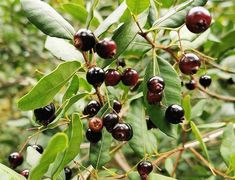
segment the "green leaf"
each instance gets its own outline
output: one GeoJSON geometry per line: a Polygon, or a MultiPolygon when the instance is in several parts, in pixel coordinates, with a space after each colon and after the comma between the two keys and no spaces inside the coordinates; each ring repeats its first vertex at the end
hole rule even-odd
{"type": "Polygon", "coordinates": [[[137,15],[144,11],[146,9],[150,6],[150,0],[126,0],[126,3],[129,9],[133,14],[137,15]]]}
{"type": "Polygon", "coordinates": [[[95,31],[94,33],[96,36],[97,37],[101,35],[108,30],[109,27],[113,24],[117,22],[118,22],[118,21],[121,17],[125,11],[127,7],[125,3],[123,2],[121,5],[116,8],[116,10],[111,13],[100,25],[95,31]]]}
{"type": "Polygon", "coordinates": [[[190,119],[191,115],[191,108],[190,99],[191,99],[190,95],[188,95],[184,97],[182,103],[183,108],[185,113],[185,118],[188,122],[192,119],[190,119]]]}
{"type": "Polygon", "coordinates": [[[88,16],[86,20],[86,24],[87,30],[89,27],[91,22],[94,17],[94,11],[99,2],[99,0],[92,0],[92,2],[88,16]]]}
{"type": "Polygon", "coordinates": [[[190,121],[190,125],[192,129],[192,131],[194,134],[197,140],[199,141],[201,149],[202,149],[206,156],[209,161],[209,156],[206,145],[205,144],[203,141],[201,134],[199,130],[193,121],[190,121]]]}
{"type": "Polygon", "coordinates": [[[164,7],[168,8],[172,6],[174,2],[174,0],[161,0],[161,2],[163,6],[164,7]]]}
{"type": "Polygon", "coordinates": [[[222,122],[217,122],[219,123],[211,123],[198,125],[196,126],[200,129],[204,129],[215,128],[215,129],[220,128],[226,126],[226,123],[222,122]]]}
{"type": "Polygon", "coordinates": [[[183,24],[185,20],[185,18],[188,12],[192,7],[199,6],[204,6],[207,2],[209,0],[199,0],[193,1],[195,0],[189,0],[191,1],[187,1],[177,6],[170,11],[162,17],[156,20],[151,29],[155,29],[159,27],[177,28],[183,24]]]}
{"type": "Polygon", "coordinates": [[[152,131],[148,131],[146,121],[145,114],[145,110],[143,105],[140,99],[138,100],[132,101],[132,103],[130,105],[131,108],[129,110],[126,116],[126,122],[127,122],[132,125],[133,131],[133,135],[132,139],[128,142],[130,146],[136,154],[142,158],[145,157],[146,154],[152,154],[155,152],[157,152],[157,141],[152,131]],[[142,142],[140,145],[140,140],[140,138],[142,142]]]}
{"type": "Polygon", "coordinates": [[[68,138],[66,134],[64,133],[58,133],[52,137],[47,146],[40,160],[39,164],[36,164],[38,165],[34,167],[30,173],[30,175],[29,179],[32,180],[40,180],[44,175],[47,171],[51,163],[53,163],[59,153],[64,151],[67,148],[68,144],[68,138]]]}
{"type": "MultiPolygon", "coordinates": [[[[150,173],[148,177],[148,180],[175,180],[177,179],[173,178],[165,176],[155,173],[150,173]]],[[[128,176],[129,180],[141,180],[140,176],[138,172],[134,171],[135,172],[128,173],[128,176]]]]}
{"type": "Polygon", "coordinates": [[[222,141],[220,148],[220,153],[223,159],[227,166],[229,166],[229,163],[231,158],[234,153],[235,155],[235,143],[234,145],[235,138],[233,126],[233,124],[229,124],[224,130],[222,141]]]}
{"type": "Polygon", "coordinates": [[[69,140],[68,148],[66,150],[61,156],[63,157],[61,162],[59,164],[57,163],[54,165],[56,166],[54,171],[52,174],[54,175],[52,176],[55,180],[57,178],[60,173],[68,163],[72,161],[78,154],[80,151],[80,145],[83,139],[83,135],[82,130],[83,132],[83,127],[82,123],[78,114],[73,114],[73,117],[71,122],[67,133],[69,140]]]}
{"type": "Polygon", "coordinates": [[[160,59],[156,60],[156,66],[157,67],[153,68],[153,61],[151,60],[146,69],[143,85],[143,89],[145,105],[147,109],[147,112],[153,122],[161,131],[170,136],[171,136],[175,137],[176,135],[174,130],[177,126],[176,125],[172,125],[165,120],[165,108],[158,105],[149,105],[147,101],[147,82],[152,76],[157,75],[163,78],[165,82],[165,88],[163,92],[163,94],[162,103],[166,106],[168,106],[172,104],[181,104],[181,82],[177,73],[172,66],[168,62],[163,59],[160,59]],[[155,74],[153,71],[153,69],[155,69],[155,74]]]}
{"type": "Polygon", "coordinates": [[[233,171],[234,176],[235,174],[235,154],[231,154],[230,162],[230,166],[228,167],[231,167],[233,171]]]}
{"type": "Polygon", "coordinates": [[[27,149],[27,153],[26,160],[27,164],[28,164],[33,167],[35,167],[38,163],[39,162],[42,155],[34,148],[32,146],[28,146],[27,149]]]}
{"type": "Polygon", "coordinates": [[[29,21],[33,24],[44,33],[49,36],[54,37],[62,38],[72,40],[75,33],[75,32],[72,26],[48,4],[39,0],[21,0],[21,3],[24,10],[29,21]]]}
{"type": "Polygon", "coordinates": [[[1,179],[6,180],[26,180],[26,179],[25,177],[20,175],[20,174],[4,165],[0,163],[0,175],[1,179]]]}
{"type": "Polygon", "coordinates": [[[80,66],[80,63],[76,61],[72,61],[70,62],[66,62],[59,65],[54,71],[49,74],[45,76],[36,84],[31,91],[20,99],[18,103],[18,107],[22,110],[31,110],[46,106],[48,104],[52,101],[54,97],[60,90],[69,80],[76,72],[80,66]]]}
{"type": "Polygon", "coordinates": [[[193,106],[191,112],[192,112],[191,115],[191,119],[193,119],[197,117],[200,117],[202,114],[204,110],[206,103],[207,105],[207,100],[203,99],[204,100],[200,100],[197,104],[193,106]]]}
{"type": "Polygon", "coordinates": [[[72,97],[74,95],[76,95],[79,88],[79,77],[75,74],[72,79],[65,93],[64,94],[63,99],[62,97],[62,102],[64,102],[68,99],[72,97]]]}

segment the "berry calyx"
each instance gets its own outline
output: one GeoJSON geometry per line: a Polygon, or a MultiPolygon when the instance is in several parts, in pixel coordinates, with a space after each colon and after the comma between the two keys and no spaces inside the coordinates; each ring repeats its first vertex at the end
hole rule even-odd
{"type": "Polygon", "coordinates": [[[164,80],[160,77],[158,76],[153,76],[155,77],[151,77],[148,81],[147,84],[148,90],[152,92],[153,93],[158,93],[162,92],[165,86],[164,80]]]}
{"type": "Polygon", "coordinates": [[[162,92],[158,93],[154,93],[150,91],[148,91],[147,94],[147,100],[150,105],[155,105],[159,103],[162,99],[162,92]]]}
{"type": "Polygon", "coordinates": [[[105,74],[105,82],[106,86],[114,86],[118,84],[121,80],[121,75],[117,70],[113,69],[108,69],[105,74]]]}
{"type": "Polygon", "coordinates": [[[115,125],[119,122],[119,118],[117,114],[113,113],[108,113],[110,114],[106,114],[103,118],[103,123],[108,132],[112,132],[113,129],[115,125]]]}
{"type": "Polygon", "coordinates": [[[138,82],[139,75],[138,74],[136,71],[130,68],[126,68],[128,69],[125,69],[122,75],[122,81],[124,85],[129,86],[135,86],[138,82]]]}
{"type": "Polygon", "coordinates": [[[23,158],[22,154],[21,154],[18,152],[14,152],[10,154],[8,158],[10,165],[10,167],[14,169],[18,166],[20,166],[23,162],[23,158]]]}
{"type": "Polygon", "coordinates": [[[90,129],[94,132],[98,132],[102,131],[103,126],[103,122],[100,118],[96,117],[92,118],[89,122],[89,125],[88,125],[90,129]]]}
{"type": "Polygon", "coordinates": [[[132,138],[133,134],[133,131],[131,125],[126,123],[117,123],[114,127],[112,131],[112,134],[113,138],[119,141],[128,141],[132,138]]]}
{"type": "Polygon", "coordinates": [[[56,118],[55,111],[55,107],[53,103],[50,104],[44,107],[40,108],[34,110],[34,115],[36,119],[36,120],[38,123],[44,125],[42,126],[47,126],[49,124],[56,118]]]}
{"type": "Polygon", "coordinates": [[[212,19],[210,14],[208,10],[203,7],[192,7],[194,8],[190,9],[186,17],[186,25],[189,31],[193,32],[194,33],[201,33],[205,31],[209,28],[211,23],[211,19],[212,19]]]}
{"type": "Polygon", "coordinates": [[[71,168],[67,167],[64,168],[65,178],[66,180],[70,180],[72,176],[72,172],[71,168]]]}
{"type": "Polygon", "coordinates": [[[204,75],[200,77],[199,82],[204,88],[209,87],[211,84],[212,80],[210,76],[208,75],[204,75]]]}
{"type": "Polygon", "coordinates": [[[181,59],[180,58],[179,67],[180,69],[183,74],[189,75],[196,74],[200,67],[201,63],[199,57],[194,54],[190,53],[183,55],[181,59]]]}
{"type": "Polygon", "coordinates": [[[183,108],[179,105],[175,104],[171,104],[173,105],[170,105],[167,109],[165,113],[165,117],[168,122],[173,124],[177,124],[182,122],[184,116],[184,112],[183,108]]]}
{"type": "Polygon", "coordinates": [[[29,171],[30,170],[27,169],[23,170],[20,174],[26,178],[26,180],[29,176],[29,171]]]}
{"type": "Polygon", "coordinates": [[[113,108],[116,113],[119,113],[121,111],[122,105],[119,101],[115,100],[113,102],[113,108]]]}
{"type": "Polygon", "coordinates": [[[116,50],[117,48],[116,43],[112,40],[108,40],[110,39],[106,38],[100,41],[95,45],[95,49],[97,53],[101,58],[105,59],[109,59],[113,58],[116,54],[116,50]]]}
{"type": "Polygon", "coordinates": [[[189,82],[185,83],[185,87],[189,90],[194,90],[196,88],[196,84],[195,80],[190,80],[189,82]]]}
{"type": "Polygon", "coordinates": [[[153,168],[153,166],[151,162],[146,160],[142,161],[137,165],[137,170],[143,180],[147,180],[147,176],[152,172],[153,168]]]}
{"type": "Polygon", "coordinates": [[[99,86],[104,82],[105,78],[105,74],[104,70],[98,67],[93,67],[89,69],[86,75],[86,78],[89,84],[94,85],[92,86],[97,87],[99,86]]]}
{"type": "Polygon", "coordinates": [[[89,115],[89,117],[92,117],[96,115],[99,111],[101,107],[99,103],[95,100],[91,100],[84,109],[83,114],[85,115],[89,115]]]}
{"type": "Polygon", "coordinates": [[[87,129],[86,133],[86,137],[88,141],[92,143],[96,143],[100,141],[102,137],[102,132],[95,132],[90,129],[87,129]]]}
{"type": "Polygon", "coordinates": [[[43,151],[43,147],[40,145],[35,145],[37,144],[31,146],[36,150],[41,154],[42,154],[44,150],[43,151]]]}
{"type": "Polygon", "coordinates": [[[89,30],[85,29],[80,29],[74,36],[74,46],[81,51],[88,51],[92,49],[95,45],[96,42],[94,34],[89,30]]]}

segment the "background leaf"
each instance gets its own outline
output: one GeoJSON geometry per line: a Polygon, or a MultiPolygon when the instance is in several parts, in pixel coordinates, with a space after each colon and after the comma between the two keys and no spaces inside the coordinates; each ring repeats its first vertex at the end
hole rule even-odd
{"type": "Polygon", "coordinates": [[[188,95],[184,97],[182,101],[182,106],[184,110],[185,114],[184,113],[185,118],[188,122],[192,119],[190,119],[191,115],[191,106],[190,101],[191,97],[192,96],[188,95]]]}
{"type": "Polygon", "coordinates": [[[92,0],[92,2],[89,13],[88,12],[88,16],[86,22],[86,27],[89,28],[91,22],[94,17],[94,13],[95,9],[99,2],[99,0],[92,0]]]}
{"type": "Polygon", "coordinates": [[[22,176],[18,173],[6,166],[0,163],[0,175],[1,179],[6,180],[26,180],[26,178],[22,176]]]}
{"type": "Polygon", "coordinates": [[[133,14],[137,15],[144,11],[146,9],[150,6],[150,0],[126,0],[126,3],[129,9],[133,14]]]}
{"type": "Polygon", "coordinates": [[[65,93],[64,94],[63,99],[62,97],[62,102],[66,102],[64,101],[70,98],[74,95],[76,95],[79,88],[79,77],[75,74],[72,79],[65,93]]]}
{"type": "MultiPolygon", "coordinates": [[[[148,177],[148,180],[177,180],[174,178],[169,177],[154,173],[150,173],[148,177]]],[[[134,171],[135,172],[132,172],[128,174],[128,178],[131,180],[141,180],[140,175],[139,176],[138,172],[134,171]]]]}

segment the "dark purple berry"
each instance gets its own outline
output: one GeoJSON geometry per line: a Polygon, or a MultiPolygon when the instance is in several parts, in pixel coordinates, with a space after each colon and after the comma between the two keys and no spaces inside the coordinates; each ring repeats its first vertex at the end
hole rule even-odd
{"type": "Polygon", "coordinates": [[[200,77],[199,82],[204,88],[209,87],[212,81],[211,77],[208,75],[204,75],[200,77]]]}
{"type": "Polygon", "coordinates": [[[44,150],[43,151],[43,147],[40,145],[35,145],[37,144],[31,146],[36,150],[41,154],[42,154],[44,150]]]}
{"type": "Polygon", "coordinates": [[[105,74],[105,84],[108,86],[114,86],[118,84],[121,80],[121,75],[117,70],[113,69],[108,69],[105,74]]]}
{"type": "Polygon", "coordinates": [[[17,152],[14,152],[10,154],[8,158],[10,165],[10,167],[14,169],[18,166],[20,166],[23,162],[23,158],[22,154],[21,154],[17,152]]]}
{"type": "Polygon", "coordinates": [[[168,122],[173,124],[177,124],[182,122],[184,116],[184,112],[183,108],[179,105],[175,104],[171,104],[173,105],[170,105],[167,109],[165,113],[165,117],[168,122]]]}
{"type": "Polygon", "coordinates": [[[44,107],[40,108],[34,110],[34,116],[35,114],[36,121],[45,126],[46,126],[52,122],[56,117],[55,112],[55,107],[53,103],[50,104],[44,107]]]}
{"type": "Polygon", "coordinates": [[[133,131],[131,125],[126,123],[117,123],[114,127],[112,131],[112,134],[113,138],[119,141],[128,141],[132,138],[133,134],[133,131]]]}
{"type": "Polygon", "coordinates": [[[86,75],[86,78],[89,84],[94,85],[92,86],[97,87],[99,86],[104,82],[105,78],[105,74],[104,70],[98,67],[93,67],[89,69],[86,75]]]}
{"type": "Polygon", "coordinates": [[[146,121],[147,125],[147,128],[148,130],[155,129],[157,128],[155,124],[153,123],[151,119],[147,119],[146,121]]]}
{"type": "Polygon", "coordinates": [[[113,129],[115,125],[119,122],[119,118],[117,114],[113,113],[108,113],[110,114],[106,114],[103,118],[103,123],[108,132],[112,132],[113,129]]]}
{"type": "Polygon", "coordinates": [[[210,14],[208,10],[203,7],[192,7],[194,8],[190,9],[186,17],[186,25],[189,31],[193,32],[194,33],[201,33],[205,31],[209,28],[211,23],[211,19],[212,19],[210,14]]]}
{"type": "Polygon", "coordinates": [[[29,171],[30,170],[26,169],[24,170],[20,173],[20,174],[26,178],[27,180],[29,176],[29,171]]]}
{"type": "Polygon", "coordinates": [[[65,178],[66,180],[70,180],[72,176],[72,172],[71,168],[67,167],[64,168],[65,178]]]}
{"type": "Polygon", "coordinates": [[[101,107],[99,103],[95,100],[91,100],[84,109],[84,112],[83,110],[84,115],[89,115],[89,117],[92,117],[96,115],[99,111],[101,107]]]}
{"type": "Polygon", "coordinates": [[[129,86],[135,86],[138,82],[139,75],[138,74],[136,71],[130,68],[126,68],[128,69],[125,69],[122,75],[122,81],[124,85],[129,86]]]}
{"type": "Polygon", "coordinates": [[[126,64],[124,59],[118,59],[117,62],[117,66],[125,67],[126,65],[126,64]]]}
{"type": "Polygon", "coordinates": [[[150,91],[148,91],[147,94],[147,100],[150,105],[154,105],[159,104],[159,103],[162,99],[162,92],[158,93],[154,93],[150,91]]]}
{"type": "Polygon", "coordinates": [[[89,30],[85,29],[80,29],[74,36],[74,46],[81,51],[88,51],[92,49],[95,45],[96,42],[94,34],[89,30]]]}
{"type": "Polygon", "coordinates": [[[162,92],[165,86],[164,80],[160,77],[158,76],[153,76],[155,77],[151,77],[148,81],[147,84],[148,90],[152,92],[153,93],[158,93],[162,92]]]}
{"type": "Polygon", "coordinates": [[[179,67],[182,73],[188,75],[196,74],[200,67],[201,63],[199,57],[194,54],[190,53],[184,55],[183,56],[180,60],[179,65],[179,67]]]}
{"type": "Polygon", "coordinates": [[[119,101],[115,100],[113,102],[113,108],[116,113],[119,113],[121,111],[122,105],[119,101]]]}
{"type": "Polygon", "coordinates": [[[86,137],[88,141],[92,143],[96,143],[101,140],[102,136],[102,132],[94,132],[90,129],[87,129],[86,133],[86,137]]]}
{"type": "Polygon", "coordinates": [[[103,127],[103,122],[100,118],[96,117],[95,117],[90,120],[89,121],[89,128],[94,132],[101,132],[103,127]]]}
{"type": "Polygon", "coordinates": [[[190,82],[185,83],[185,87],[189,90],[194,90],[196,87],[196,82],[193,80],[188,81],[190,82]]]}
{"type": "Polygon", "coordinates": [[[137,169],[142,179],[146,180],[148,175],[152,172],[153,168],[153,166],[151,162],[146,160],[143,161],[142,161],[137,165],[137,169]]]}
{"type": "Polygon", "coordinates": [[[112,40],[110,40],[106,38],[102,40],[97,43],[95,47],[97,53],[101,58],[105,59],[109,59],[113,58],[116,54],[116,50],[117,48],[116,43],[112,40]]]}

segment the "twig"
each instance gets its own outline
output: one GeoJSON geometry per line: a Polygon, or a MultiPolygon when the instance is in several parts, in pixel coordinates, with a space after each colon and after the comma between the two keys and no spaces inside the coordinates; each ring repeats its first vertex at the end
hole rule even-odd
{"type": "Polygon", "coordinates": [[[95,87],[97,98],[98,96],[99,101],[102,106],[104,105],[104,101],[102,96],[100,92],[100,88],[99,87],[95,87]]]}
{"type": "Polygon", "coordinates": [[[118,151],[115,155],[114,158],[119,166],[126,172],[127,172],[131,170],[131,168],[127,161],[126,162],[125,156],[120,152],[122,151],[118,151]]]}
{"type": "Polygon", "coordinates": [[[87,56],[86,52],[82,51],[82,54],[85,61],[86,66],[89,68],[90,64],[90,62],[87,56]]]}
{"type": "Polygon", "coordinates": [[[210,64],[211,66],[216,68],[224,72],[228,73],[235,74],[235,71],[232,71],[224,68],[217,64],[210,61],[206,61],[206,63],[210,64]]]}

